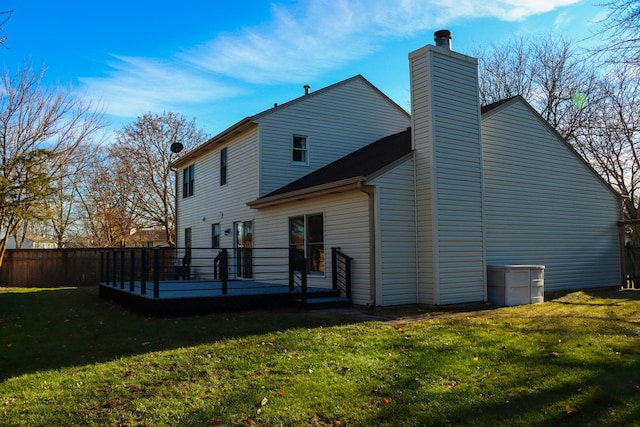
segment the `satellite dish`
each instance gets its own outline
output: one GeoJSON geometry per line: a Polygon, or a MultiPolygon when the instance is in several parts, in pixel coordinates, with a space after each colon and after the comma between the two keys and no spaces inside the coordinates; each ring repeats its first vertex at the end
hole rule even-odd
{"type": "Polygon", "coordinates": [[[171,144],[170,148],[171,152],[176,153],[177,153],[181,152],[184,147],[182,146],[184,145],[178,142],[175,142],[171,144]]]}

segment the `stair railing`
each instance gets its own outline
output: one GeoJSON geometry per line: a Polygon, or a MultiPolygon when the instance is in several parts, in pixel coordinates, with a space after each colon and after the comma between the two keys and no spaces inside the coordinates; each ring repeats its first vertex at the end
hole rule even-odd
{"type": "Polygon", "coordinates": [[[332,250],[332,283],[333,289],[340,291],[341,296],[349,300],[352,300],[352,264],[353,258],[352,258],[340,251],[340,248],[334,247],[332,250]]]}

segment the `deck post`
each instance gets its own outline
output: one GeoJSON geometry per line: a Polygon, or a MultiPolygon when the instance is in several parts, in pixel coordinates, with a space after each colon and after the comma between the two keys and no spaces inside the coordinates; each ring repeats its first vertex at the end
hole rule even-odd
{"type": "Polygon", "coordinates": [[[125,271],[125,250],[123,249],[120,254],[121,275],[120,276],[120,289],[124,289],[125,287],[126,274],[125,271]]]}
{"type": "Polygon", "coordinates": [[[290,248],[289,251],[289,272],[288,270],[289,276],[289,292],[294,292],[295,287],[294,276],[294,261],[295,263],[294,254],[294,249],[290,248]]]}
{"type": "Polygon", "coordinates": [[[141,252],[141,294],[144,295],[146,294],[146,285],[148,277],[147,275],[148,273],[148,251],[143,249],[141,252]]]}
{"type": "Polygon", "coordinates": [[[307,302],[307,269],[305,268],[306,264],[306,262],[301,270],[301,285],[302,289],[301,296],[301,301],[303,306],[306,306],[307,302]]]}
{"type": "Polygon", "coordinates": [[[338,288],[338,284],[337,286],[338,280],[337,258],[337,252],[339,248],[334,247],[332,248],[331,249],[331,254],[332,276],[332,288],[335,290],[339,289],[338,288]]]}
{"type": "Polygon", "coordinates": [[[159,251],[156,247],[153,251],[153,269],[154,273],[153,282],[153,294],[154,298],[159,298],[159,291],[160,269],[160,255],[159,251]]]}
{"type": "Polygon", "coordinates": [[[346,259],[345,262],[345,268],[346,294],[346,298],[351,301],[352,293],[352,286],[351,265],[351,259],[346,259]]]}
{"type": "Polygon", "coordinates": [[[227,295],[228,291],[228,254],[227,249],[222,249],[221,253],[220,268],[221,289],[222,295],[227,295]]]}
{"type": "Polygon", "coordinates": [[[135,288],[135,249],[132,249],[130,253],[130,277],[129,290],[130,292],[134,292],[135,288]]]}

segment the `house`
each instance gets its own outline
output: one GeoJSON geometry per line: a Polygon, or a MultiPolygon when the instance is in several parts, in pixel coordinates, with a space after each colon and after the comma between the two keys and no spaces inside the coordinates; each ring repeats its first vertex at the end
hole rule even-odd
{"type": "MultiPolygon", "coordinates": [[[[330,288],[331,266],[328,255],[330,248],[338,248],[353,259],[353,302],[357,304],[386,305],[419,303],[448,304],[487,300],[487,265],[544,265],[546,291],[618,285],[621,278],[617,227],[621,206],[617,193],[519,96],[481,108],[478,94],[477,59],[452,51],[448,36],[409,54],[412,110],[411,116],[361,76],[356,76],[242,120],[181,157],[172,165],[178,170],[177,225],[177,247],[224,248],[296,247],[306,254],[309,285],[330,288]]],[[[240,268],[239,263],[254,263],[253,258],[237,258],[230,274],[237,279],[261,280],[260,269],[240,268]]]]}
{"type": "Polygon", "coordinates": [[[58,247],[57,242],[53,239],[48,238],[44,236],[32,235],[34,234],[28,234],[21,239],[17,243],[15,236],[9,236],[7,243],[7,249],[55,249],[58,247]]]}
{"type": "Polygon", "coordinates": [[[154,248],[157,247],[168,247],[169,245],[167,238],[167,231],[163,228],[144,228],[138,229],[134,228],[130,230],[130,235],[125,241],[125,247],[131,247],[129,248],[140,247],[154,248]]]}

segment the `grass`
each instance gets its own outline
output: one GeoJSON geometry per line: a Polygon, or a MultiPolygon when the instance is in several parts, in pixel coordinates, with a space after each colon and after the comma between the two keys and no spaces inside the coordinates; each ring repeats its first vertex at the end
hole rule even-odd
{"type": "Polygon", "coordinates": [[[467,312],[417,307],[355,311],[261,311],[168,319],[146,319],[99,300],[95,288],[63,289],[6,289],[0,292],[0,425],[31,426],[59,425],[72,426],[205,426],[209,425],[310,426],[527,426],[544,425],[599,426],[640,426],[640,291],[606,291],[576,292],[543,304],[467,312]]]}

